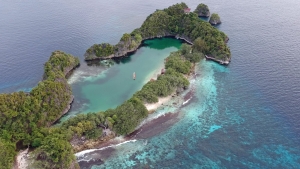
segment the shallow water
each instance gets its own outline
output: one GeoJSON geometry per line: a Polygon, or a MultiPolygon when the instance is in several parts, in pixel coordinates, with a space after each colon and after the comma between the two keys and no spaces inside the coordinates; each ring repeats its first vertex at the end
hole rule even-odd
{"type": "MultiPolygon", "coordinates": [[[[193,97],[187,105],[182,108],[176,110],[173,112],[180,112],[180,120],[171,126],[166,128],[152,137],[141,137],[133,144],[126,144],[114,148],[112,154],[104,160],[104,164],[100,165],[95,165],[91,168],[199,168],[300,168],[300,154],[297,135],[293,135],[293,131],[278,125],[278,118],[271,115],[272,111],[268,107],[258,101],[248,102],[241,100],[247,92],[240,89],[236,89],[235,95],[236,99],[228,99],[228,91],[220,92],[221,87],[225,85],[224,83],[216,80],[218,76],[230,73],[227,68],[221,66],[211,62],[202,61],[199,65],[197,73],[201,74],[191,85],[196,88],[193,97]],[[235,106],[230,106],[230,104],[235,104],[235,106]]],[[[149,132],[141,131],[140,135],[149,132]]],[[[99,152],[104,156],[105,152],[99,152]]],[[[165,126],[165,122],[161,126],[165,126]]]]}
{"type": "MultiPolygon", "coordinates": [[[[149,135],[131,142],[115,147],[107,157],[104,152],[105,160],[104,164],[92,168],[300,168],[300,123],[300,108],[299,104],[300,92],[300,69],[299,64],[300,42],[299,12],[300,1],[295,0],[279,1],[274,0],[264,1],[253,0],[247,1],[232,0],[228,1],[204,0],[212,12],[217,12],[221,17],[222,23],[218,28],[226,33],[230,37],[229,44],[232,54],[232,61],[228,67],[223,67],[211,62],[200,62],[198,76],[193,84],[197,86],[194,97],[182,108],[178,110],[180,118],[170,122],[171,126],[166,125],[165,130],[149,135]]],[[[18,90],[29,90],[41,79],[43,71],[43,64],[48,58],[53,50],[60,49],[78,56],[83,60],[83,55],[86,49],[93,44],[102,42],[117,43],[122,34],[140,26],[145,18],[156,9],[160,9],[180,1],[172,0],[156,1],[117,1],[61,2],[47,2],[33,1],[29,3],[2,1],[0,7],[0,31],[1,35],[0,44],[0,92],[10,92],[18,90]]],[[[105,70],[100,67],[88,66],[82,62],[81,67],[74,72],[81,72],[81,77],[91,76],[93,78],[105,70]]],[[[187,0],[187,3],[193,10],[199,2],[187,0]]],[[[171,108],[159,113],[178,112],[171,108]]],[[[74,93],[82,91],[74,89],[74,93]]]]}
{"type": "Polygon", "coordinates": [[[71,109],[67,116],[62,119],[63,120],[75,114],[104,111],[110,108],[114,108],[121,104],[128,99],[146,83],[152,78],[156,78],[156,77],[164,66],[164,60],[170,53],[178,50],[181,45],[181,41],[176,39],[168,38],[149,40],[145,41],[143,47],[139,48],[136,53],[124,58],[122,58],[114,62],[113,66],[100,66],[99,70],[104,69],[97,76],[82,75],[80,71],[75,71],[68,81],[72,86],[73,92],[75,99],[71,109]],[[136,72],[136,79],[133,81],[133,72],[136,72]]]}

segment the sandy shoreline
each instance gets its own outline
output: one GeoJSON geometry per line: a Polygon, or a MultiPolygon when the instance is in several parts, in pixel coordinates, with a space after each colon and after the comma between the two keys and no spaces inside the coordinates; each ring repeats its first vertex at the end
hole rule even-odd
{"type": "Polygon", "coordinates": [[[165,104],[169,101],[170,101],[170,100],[174,94],[171,95],[166,97],[162,97],[158,99],[158,102],[154,103],[147,103],[143,105],[147,108],[147,110],[150,112],[157,110],[160,106],[161,106],[165,104]]]}
{"type": "MultiPolygon", "coordinates": [[[[77,159],[80,165],[88,168],[94,165],[100,165],[104,163],[111,155],[115,153],[115,147],[128,142],[133,142],[138,140],[145,139],[152,137],[166,130],[180,120],[182,115],[184,115],[180,113],[180,108],[185,106],[190,103],[193,97],[194,93],[194,89],[192,86],[188,90],[178,95],[175,92],[170,95],[166,97],[160,97],[157,103],[151,103],[153,104],[146,103],[144,104],[148,111],[153,114],[144,120],[136,130],[130,134],[120,139],[119,137],[115,137],[99,142],[93,146],[89,147],[89,151],[86,146],[84,151],[77,151],[77,159]],[[168,109],[173,106],[176,110],[168,109]],[[164,112],[157,112],[157,110],[161,110],[164,112]]],[[[159,67],[161,68],[147,78],[148,81],[152,79],[156,80],[161,73],[161,69],[165,67],[159,67]]],[[[194,73],[185,77],[191,82],[194,79],[196,79],[196,76],[194,73]]]]}
{"type": "MultiPolygon", "coordinates": [[[[154,103],[145,103],[144,105],[146,108],[150,113],[155,111],[156,110],[161,106],[165,104],[169,101],[170,101],[170,100],[175,93],[172,93],[172,94],[166,97],[162,97],[158,98],[158,102],[154,103]]],[[[153,74],[148,77],[151,77],[147,79],[147,81],[156,80],[157,80],[158,76],[161,75],[161,70],[166,68],[165,67],[163,64],[162,66],[158,67],[160,68],[156,70],[153,74]]]]}

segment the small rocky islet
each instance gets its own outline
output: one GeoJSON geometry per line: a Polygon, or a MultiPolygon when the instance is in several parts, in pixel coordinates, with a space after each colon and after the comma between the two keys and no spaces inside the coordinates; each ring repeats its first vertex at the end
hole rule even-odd
{"type": "Polygon", "coordinates": [[[221,24],[221,20],[218,14],[214,13],[213,13],[210,18],[209,21],[210,24],[215,25],[221,24]]]}
{"type": "Polygon", "coordinates": [[[202,3],[198,5],[194,12],[197,14],[198,14],[199,17],[209,17],[210,16],[210,12],[208,6],[202,3]]]}

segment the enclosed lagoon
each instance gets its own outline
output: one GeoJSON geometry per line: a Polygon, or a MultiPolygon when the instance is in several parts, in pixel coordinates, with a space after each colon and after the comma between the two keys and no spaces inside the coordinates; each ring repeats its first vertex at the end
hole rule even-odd
{"type": "MultiPolygon", "coordinates": [[[[299,100],[300,96],[299,37],[299,9],[300,1],[291,0],[285,1],[232,1],[202,1],[210,7],[212,12],[219,12],[223,23],[217,28],[227,33],[230,39],[229,43],[232,53],[232,63],[226,68],[210,62],[203,62],[199,64],[198,79],[193,85],[199,87],[191,101],[182,109],[177,123],[150,137],[137,139],[106,150],[110,152],[103,166],[96,165],[92,168],[113,168],[123,166],[127,168],[263,168],[300,168],[300,112],[299,100]]],[[[1,61],[0,89],[2,93],[33,88],[41,78],[43,73],[43,65],[47,60],[52,51],[59,49],[80,57],[83,61],[83,55],[86,49],[92,44],[102,42],[116,43],[124,32],[129,32],[140,26],[147,16],[157,9],[161,9],[177,2],[173,0],[159,1],[116,1],[94,1],[88,3],[68,1],[62,3],[33,1],[25,5],[21,2],[3,1],[0,6],[2,17],[0,31],[3,36],[0,40],[1,61]]],[[[74,73],[73,78],[69,79],[76,97],[83,93],[79,84],[94,82],[93,80],[106,74],[102,71],[111,71],[104,67],[88,66],[82,61],[81,66],[74,73]]],[[[90,102],[80,95],[81,99],[76,98],[71,111],[80,110],[80,103],[86,103],[86,111],[90,102]]],[[[188,0],[186,2],[193,10],[199,2],[188,0]]],[[[128,72],[128,78],[132,80],[132,72],[128,72]]],[[[138,79],[140,73],[136,71],[138,79]]]]}
{"type": "Polygon", "coordinates": [[[179,49],[182,43],[181,41],[173,38],[159,38],[161,39],[146,40],[143,46],[137,50],[134,54],[111,61],[114,63],[110,65],[103,63],[107,61],[97,61],[105,64],[97,64],[97,65],[101,71],[93,76],[79,77],[83,72],[76,72],[69,78],[69,82],[72,86],[73,92],[75,99],[71,109],[67,116],[64,117],[63,120],[73,115],[80,113],[84,113],[104,111],[110,108],[114,108],[128,99],[146,83],[152,78],[156,78],[157,74],[159,74],[164,64],[164,60],[170,53],[179,49]],[[137,79],[133,80],[133,75],[134,71],[137,79]]]}

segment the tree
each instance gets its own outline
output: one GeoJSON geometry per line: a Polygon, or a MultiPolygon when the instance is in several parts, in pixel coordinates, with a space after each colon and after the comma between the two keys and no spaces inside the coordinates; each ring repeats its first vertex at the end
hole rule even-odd
{"type": "Polygon", "coordinates": [[[204,40],[203,41],[200,37],[196,39],[193,44],[193,50],[196,52],[200,52],[206,54],[204,53],[208,52],[208,47],[205,41],[204,40]]]}
{"type": "Polygon", "coordinates": [[[0,169],[7,169],[12,168],[16,153],[15,151],[16,147],[15,144],[8,142],[4,140],[0,139],[0,165],[0,169]]]}
{"type": "Polygon", "coordinates": [[[130,34],[127,33],[123,34],[123,35],[121,39],[121,41],[128,42],[129,41],[131,37],[130,34]]]}
{"type": "Polygon", "coordinates": [[[62,136],[55,134],[54,135],[50,135],[46,137],[43,141],[41,146],[34,151],[34,156],[31,158],[34,158],[34,162],[33,166],[38,168],[53,169],[69,168],[71,164],[75,159],[74,153],[72,147],[69,142],[65,140],[62,136]]]}
{"type": "Polygon", "coordinates": [[[192,53],[190,55],[190,53],[185,55],[185,56],[187,59],[188,60],[193,63],[199,62],[200,60],[200,59],[204,58],[204,54],[200,52],[196,52],[192,53]]]}
{"type": "Polygon", "coordinates": [[[190,53],[192,49],[191,45],[189,45],[185,43],[183,45],[182,43],[181,49],[181,53],[184,55],[190,53]]]}

